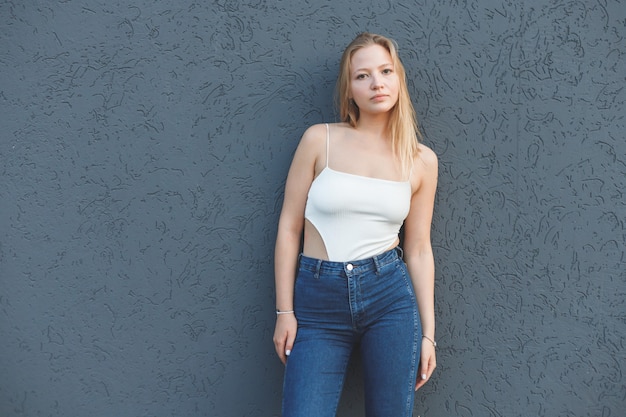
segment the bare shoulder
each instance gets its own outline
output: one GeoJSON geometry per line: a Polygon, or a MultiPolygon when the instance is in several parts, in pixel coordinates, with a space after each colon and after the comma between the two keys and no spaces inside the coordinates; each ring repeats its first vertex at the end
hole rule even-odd
{"type": "Polygon", "coordinates": [[[425,145],[423,144],[419,144],[419,152],[413,161],[412,182],[415,190],[421,189],[423,185],[431,184],[436,187],[438,172],[438,158],[434,151],[425,145]]]}
{"type": "Polygon", "coordinates": [[[416,162],[419,162],[427,167],[427,169],[436,169],[438,164],[438,158],[434,151],[425,145],[420,143],[419,146],[419,152],[416,158],[416,162]]]}
{"type": "Polygon", "coordinates": [[[324,124],[316,124],[307,128],[303,134],[300,142],[300,146],[308,149],[309,150],[315,149],[323,145],[325,146],[326,128],[324,124]]]}
{"type": "Polygon", "coordinates": [[[323,124],[316,124],[307,128],[303,134],[297,148],[292,165],[292,166],[304,168],[306,170],[310,169],[316,175],[320,172],[325,162],[326,136],[326,126],[323,124]]]}
{"type": "Polygon", "coordinates": [[[299,148],[304,149],[308,152],[318,154],[320,155],[325,154],[327,134],[334,138],[345,136],[345,131],[353,129],[346,123],[321,123],[319,124],[312,125],[306,129],[302,136],[300,143],[299,148]]]}

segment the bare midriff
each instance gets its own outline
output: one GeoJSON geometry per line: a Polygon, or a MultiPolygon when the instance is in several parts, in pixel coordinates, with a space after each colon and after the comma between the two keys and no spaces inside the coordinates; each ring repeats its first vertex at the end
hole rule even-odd
{"type": "MultiPolygon", "coordinates": [[[[326,248],[322,238],[318,231],[310,221],[305,219],[304,234],[303,255],[312,258],[324,260],[329,260],[326,248]]],[[[399,238],[386,250],[394,249],[400,243],[399,238]]]]}

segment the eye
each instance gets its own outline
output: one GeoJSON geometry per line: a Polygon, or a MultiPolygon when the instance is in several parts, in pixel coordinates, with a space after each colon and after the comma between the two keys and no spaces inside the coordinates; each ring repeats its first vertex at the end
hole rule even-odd
{"type": "Polygon", "coordinates": [[[356,77],[357,80],[361,80],[366,78],[367,75],[363,73],[359,74],[356,77]]]}
{"type": "Polygon", "coordinates": [[[388,75],[392,73],[393,73],[393,70],[391,68],[387,68],[382,71],[383,74],[388,75]]]}

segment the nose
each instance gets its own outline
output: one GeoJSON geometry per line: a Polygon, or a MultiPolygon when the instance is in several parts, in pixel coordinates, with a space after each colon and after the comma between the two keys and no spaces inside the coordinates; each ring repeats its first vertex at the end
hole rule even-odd
{"type": "Polygon", "coordinates": [[[382,88],[383,85],[381,77],[376,75],[372,75],[371,80],[371,87],[373,90],[377,90],[381,88],[382,88]]]}

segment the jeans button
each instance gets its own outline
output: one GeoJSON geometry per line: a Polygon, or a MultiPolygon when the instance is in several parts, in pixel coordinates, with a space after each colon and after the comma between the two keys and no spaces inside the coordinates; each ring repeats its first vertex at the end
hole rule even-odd
{"type": "Polygon", "coordinates": [[[348,271],[352,271],[354,267],[351,263],[350,263],[346,265],[346,268],[348,271]]]}

